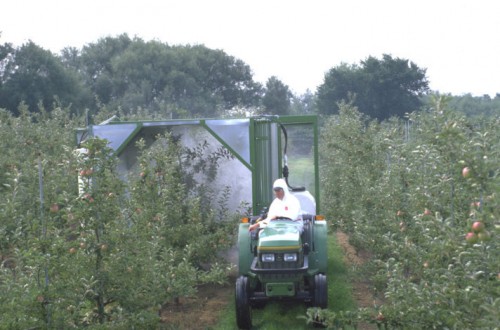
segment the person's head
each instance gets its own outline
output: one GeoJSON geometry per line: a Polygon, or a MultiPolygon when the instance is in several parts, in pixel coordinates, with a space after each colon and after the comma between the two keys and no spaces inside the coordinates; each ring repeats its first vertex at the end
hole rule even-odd
{"type": "Polygon", "coordinates": [[[283,200],[282,199],[284,198],[285,194],[284,190],[282,189],[284,188],[277,187],[273,188],[273,190],[276,198],[283,200]]]}
{"type": "Polygon", "coordinates": [[[288,188],[285,180],[281,179],[277,179],[274,183],[273,186],[273,190],[276,197],[282,200],[285,196],[288,188]]]}

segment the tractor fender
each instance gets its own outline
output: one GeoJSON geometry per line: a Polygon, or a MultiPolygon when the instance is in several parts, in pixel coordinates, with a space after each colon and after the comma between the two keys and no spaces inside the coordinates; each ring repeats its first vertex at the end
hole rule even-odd
{"type": "Polygon", "coordinates": [[[244,275],[248,275],[253,259],[253,254],[251,240],[251,236],[248,230],[249,226],[248,222],[239,224],[237,245],[238,249],[238,273],[240,276],[244,275]]]}
{"type": "Polygon", "coordinates": [[[309,267],[313,268],[318,269],[319,272],[325,274],[327,273],[327,248],[328,230],[326,221],[322,220],[323,221],[314,221],[313,230],[314,230],[313,239],[314,239],[313,244],[312,250],[313,258],[310,258],[310,262],[314,263],[309,267]]]}

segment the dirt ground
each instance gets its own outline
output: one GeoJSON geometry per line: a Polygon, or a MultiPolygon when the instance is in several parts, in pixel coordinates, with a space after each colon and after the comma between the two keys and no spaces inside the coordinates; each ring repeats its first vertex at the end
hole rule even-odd
{"type": "MultiPolygon", "coordinates": [[[[360,251],[357,252],[355,248],[350,244],[348,235],[342,232],[338,231],[336,233],[337,242],[344,251],[344,263],[349,267],[350,265],[357,266],[361,266],[372,258],[368,252],[360,251]]],[[[373,291],[368,280],[360,279],[356,279],[352,282],[353,290],[353,295],[358,307],[371,307],[375,304],[379,305],[383,302],[373,297],[373,291]]],[[[377,329],[377,327],[372,324],[363,323],[358,325],[358,330],[366,330],[377,329]]]]}
{"type": "Polygon", "coordinates": [[[167,324],[172,325],[172,329],[205,329],[216,324],[219,312],[226,307],[228,303],[233,297],[233,290],[235,279],[231,278],[228,284],[224,285],[206,285],[200,286],[196,297],[190,298],[181,298],[178,303],[171,303],[164,305],[161,314],[161,321],[167,324]]]}
{"type": "MultiPolygon", "coordinates": [[[[209,285],[200,286],[196,297],[190,298],[181,298],[178,303],[171,303],[164,305],[161,311],[161,318],[164,323],[171,325],[177,329],[205,329],[216,324],[219,312],[226,307],[229,302],[234,299],[233,292],[235,278],[233,275],[225,286],[209,285]]],[[[344,233],[340,232],[336,232],[336,237],[339,244],[344,251],[344,261],[347,266],[354,265],[360,266],[370,259],[369,253],[357,253],[353,246],[349,245],[349,237],[344,233]]],[[[357,280],[352,283],[353,287],[353,296],[359,307],[368,307],[373,306],[374,300],[370,285],[367,281],[357,280]]],[[[358,329],[363,330],[376,329],[375,325],[365,324],[359,324],[358,329]]],[[[377,301],[375,303],[381,303],[377,301]]]]}
{"type": "MultiPolygon", "coordinates": [[[[345,233],[337,231],[336,234],[337,240],[339,244],[344,251],[344,261],[347,266],[351,265],[360,266],[369,261],[371,257],[369,253],[365,251],[361,251],[356,252],[355,248],[349,244],[349,237],[345,233]]],[[[375,304],[383,303],[379,300],[373,298],[373,291],[370,284],[367,280],[357,279],[352,283],[353,287],[353,294],[359,308],[360,307],[371,307],[375,304]]]]}

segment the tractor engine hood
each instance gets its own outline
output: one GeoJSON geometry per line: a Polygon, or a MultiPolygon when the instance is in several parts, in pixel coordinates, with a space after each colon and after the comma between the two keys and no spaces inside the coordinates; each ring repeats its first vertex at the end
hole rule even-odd
{"type": "Polygon", "coordinates": [[[272,251],[274,252],[299,251],[302,246],[300,234],[298,230],[294,224],[289,222],[287,223],[279,223],[273,221],[259,233],[259,241],[257,247],[257,251],[260,252],[272,251]]]}

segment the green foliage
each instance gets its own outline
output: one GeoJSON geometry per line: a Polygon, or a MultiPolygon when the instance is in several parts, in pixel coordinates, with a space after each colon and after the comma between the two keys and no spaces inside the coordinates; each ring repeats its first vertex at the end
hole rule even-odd
{"type": "Polygon", "coordinates": [[[291,103],[292,94],[287,86],[280,81],[277,77],[273,76],[268,79],[266,84],[266,88],[265,93],[262,99],[262,103],[266,114],[286,115],[290,113],[291,103]]]}
{"type": "Polygon", "coordinates": [[[373,155],[379,156],[383,151],[383,145],[378,145],[378,133],[381,127],[377,122],[371,121],[350,105],[341,102],[339,117],[331,117],[326,123],[322,133],[322,143],[320,147],[322,158],[321,162],[322,166],[321,182],[322,194],[329,197],[324,199],[325,213],[328,219],[336,219],[336,223],[342,223],[346,220],[352,218],[352,205],[360,204],[367,209],[372,207],[376,195],[371,187],[370,182],[382,176],[385,168],[385,157],[373,157],[373,155]],[[365,187],[369,190],[364,190],[360,188],[365,187]]]}
{"type": "Polygon", "coordinates": [[[94,116],[104,108],[111,109],[115,112],[133,113],[145,109],[165,118],[212,117],[224,115],[226,111],[236,108],[258,106],[261,98],[262,86],[254,81],[249,66],[220,50],[213,50],[201,45],[189,46],[173,46],[155,41],[146,42],[139,38],[130,39],[125,33],[116,37],[107,37],[85,46],[80,50],[66,47],[58,57],[30,42],[15,50],[10,44],[0,45],[0,106],[18,115],[17,106],[23,101],[33,113],[40,107],[51,108],[54,101],[67,106],[71,105],[73,113],[81,115],[88,109],[94,116]]]}
{"type": "Polygon", "coordinates": [[[305,93],[301,95],[293,97],[291,107],[290,114],[294,114],[298,115],[303,114],[310,114],[317,113],[316,106],[316,95],[312,93],[308,88],[305,93]]]}
{"type": "MultiPolygon", "coordinates": [[[[192,178],[190,187],[184,183],[187,151],[176,144],[170,136],[162,137],[155,148],[141,150],[140,162],[147,176],[137,174],[126,184],[117,173],[117,159],[103,139],[89,139],[82,144],[87,153],[75,153],[73,129],[81,124],[69,117],[67,109],[54,109],[49,113],[29,114],[26,108],[21,108],[21,116],[15,117],[5,110],[0,111],[0,138],[2,151],[0,185],[0,286],[2,293],[0,300],[0,328],[156,328],[159,323],[159,311],[162,304],[195,294],[197,285],[207,283],[221,283],[226,280],[229,267],[217,254],[233,244],[235,220],[224,205],[228,190],[215,193],[206,189],[202,195],[198,190],[200,183],[192,178]]],[[[205,159],[212,157],[211,162],[215,172],[219,158],[201,151],[195,156],[205,159]]],[[[197,178],[204,180],[204,168],[200,168],[197,178]]]]}
{"type": "MultiPolygon", "coordinates": [[[[115,109],[121,109],[128,113],[134,112],[141,107],[170,118],[193,117],[214,117],[236,106],[250,106],[258,104],[261,86],[253,81],[250,69],[247,65],[220,50],[211,50],[202,45],[190,46],[171,46],[155,41],[146,42],[139,38],[131,39],[126,34],[113,38],[105,38],[84,47],[76,61],[71,61],[71,56],[67,61],[82,72],[86,82],[102,105],[115,109]]],[[[91,105],[90,108],[96,111],[98,105],[91,105]]]]}
{"type": "MultiPolygon", "coordinates": [[[[340,101],[351,102],[363,113],[380,120],[394,116],[403,117],[406,112],[414,111],[428,102],[426,70],[420,68],[410,61],[385,55],[380,60],[371,56],[357,64],[344,64],[331,68],[315,95],[308,90],[302,95],[294,96],[287,86],[275,77],[269,78],[265,87],[254,81],[251,69],[248,65],[221,50],[214,50],[201,45],[172,46],[156,41],[147,41],[122,34],[115,37],[102,38],[79,49],[69,47],[62,50],[60,55],[52,54],[30,41],[17,49],[8,43],[0,46],[0,106],[17,115],[22,111],[18,108],[21,103],[33,112],[52,108],[54,103],[79,116],[89,111],[93,115],[106,119],[115,114],[141,118],[179,118],[232,116],[240,117],[250,113],[293,114],[316,113],[328,115],[338,113],[340,101]]],[[[467,94],[451,98],[449,106],[470,116],[495,116],[498,112],[500,98],[487,96],[476,97],[467,94]]]]}
{"type": "Polygon", "coordinates": [[[81,83],[80,78],[76,72],[66,69],[59,58],[48,51],[44,50],[36,45],[32,42],[29,42],[17,49],[10,49],[9,54],[2,59],[0,78],[0,107],[8,109],[14,113],[19,115],[18,105],[23,102],[28,106],[31,111],[37,111],[40,107],[45,108],[52,108],[52,104],[56,102],[64,104],[65,106],[72,105],[76,107],[82,107],[87,100],[89,96],[88,92],[81,83]]]}
{"type": "MultiPolygon", "coordinates": [[[[500,112],[500,94],[497,94],[493,99],[488,95],[475,97],[470,94],[466,94],[458,96],[446,95],[440,95],[440,97],[446,97],[449,108],[450,108],[459,112],[469,117],[483,117],[485,118],[498,116],[500,112]]],[[[424,98],[424,102],[432,107],[434,103],[432,99],[433,95],[424,98]]]]}
{"type": "Polygon", "coordinates": [[[340,115],[329,118],[323,130],[321,147],[323,188],[323,207],[328,206],[327,216],[336,221],[341,228],[349,233],[354,246],[373,252],[374,258],[369,267],[375,289],[386,297],[384,304],[378,308],[361,309],[346,318],[353,320],[362,319],[386,328],[495,328],[498,324],[500,251],[499,246],[499,199],[500,185],[498,167],[500,160],[500,137],[498,131],[499,117],[485,121],[468,119],[447,108],[446,103],[436,97],[432,110],[413,113],[405,120],[393,120],[377,124],[368,121],[352,106],[341,104],[340,115]],[[484,222],[483,236],[490,236],[473,243],[466,242],[465,236],[475,221],[484,222]],[[470,172],[461,172],[467,167],[470,172]]]}
{"type": "Polygon", "coordinates": [[[394,58],[390,55],[384,54],[381,60],[375,58],[371,56],[357,65],[351,65],[343,64],[330,70],[325,76],[324,83],[318,88],[317,97],[317,106],[320,113],[325,114],[336,114],[340,110],[338,103],[342,101],[351,102],[363,113],[380,120],[387,119],[393,116],[403,117],[405,113],[419,109],[422,103],[419,97],[428,90],[428,84],[425,74],[426,70],[420,68],[414,63],[404,59],[394,58]]]}

